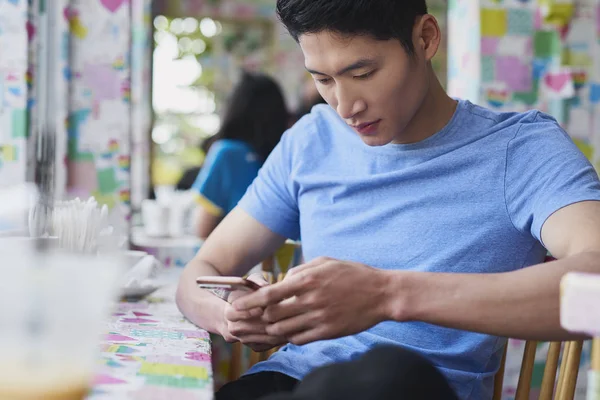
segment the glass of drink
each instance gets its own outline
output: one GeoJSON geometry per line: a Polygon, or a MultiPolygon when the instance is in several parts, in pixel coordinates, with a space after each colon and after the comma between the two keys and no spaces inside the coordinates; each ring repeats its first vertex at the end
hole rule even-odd
{"type": "Polygon", "coordinates": [[[113,303],[118,296],[118,280],[124,264],[124,258],[110,255],[94,256],[66,253],[57,249],[52,239],[0,238],[0,334],[0,399],[9,400],[82,400],[89,390],[98,356],[100,335],[113,303]]]}

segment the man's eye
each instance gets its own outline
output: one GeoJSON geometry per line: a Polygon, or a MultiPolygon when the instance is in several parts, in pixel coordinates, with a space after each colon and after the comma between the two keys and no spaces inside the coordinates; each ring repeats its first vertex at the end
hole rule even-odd
{"type": "Polygon", "coordinates": [[[367,79],[373,75],[374,71],[373,71],[371,72],[370,72],[360,75],[353,77],[356,79],[363,80],[367,79]]]}
{"type": "Polygon", "coordinates": [[[317,79],[317,82],[321,83],[319,84],[324,84],[324,85],[329,83],[331,82],[331,78],[324,78],[320,79],[317,79]]]}

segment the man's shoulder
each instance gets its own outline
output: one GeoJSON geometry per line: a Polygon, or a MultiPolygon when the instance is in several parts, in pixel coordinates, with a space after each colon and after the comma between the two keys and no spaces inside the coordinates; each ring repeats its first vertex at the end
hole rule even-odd
{"type": "Polygon", "coordinates": [[[559,124],[553,117],[538,110],[530,110],[522,112],[508,112],[492,110],[492,109],[470,103],[468,103],[467,110],[471,117],[476,120],[475,125],[482,124],[486,124],[495,130],[512,130],[516,133],[524,128],[536,131],[546,131],[550,129],[562,130],[559,124]]]}

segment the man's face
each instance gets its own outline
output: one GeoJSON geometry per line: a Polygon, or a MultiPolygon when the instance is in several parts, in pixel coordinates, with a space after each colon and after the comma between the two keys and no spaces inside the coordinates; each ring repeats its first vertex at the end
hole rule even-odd
{"type": "Polygon", "coordinates": [[[367,36],[342,37],[338,34],[327,31],[299,36],[299,42],[305,57],[305,65],[315,80],[317,88],[324,99],[360,136],[368,146],[381,146],[390,143],[403,143],[403,131],[410,122],[422,103],[428,88],[429,77],[426,61],[418,51],[413,57],[407,53],[398,40],[380,41],[367,36]]]}

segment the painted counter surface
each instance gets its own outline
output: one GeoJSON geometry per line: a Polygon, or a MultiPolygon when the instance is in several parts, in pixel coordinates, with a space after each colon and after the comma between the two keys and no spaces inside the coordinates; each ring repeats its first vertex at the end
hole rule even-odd
{"type": "Polygon", "coordinates": [[[174,301],[175,285],[170,285],[156,292],[144,300],[137,302],[122,302],[116,305],[114,312],[107,322],[105,333],[101,342],[101,352],[95,384],[87,400],[106,400],[133,399],[156,400],[208,400],[213,398],[213,380],[211,362],[211,345],[208,332],[199,329],[183,318],[174,301]]]}

